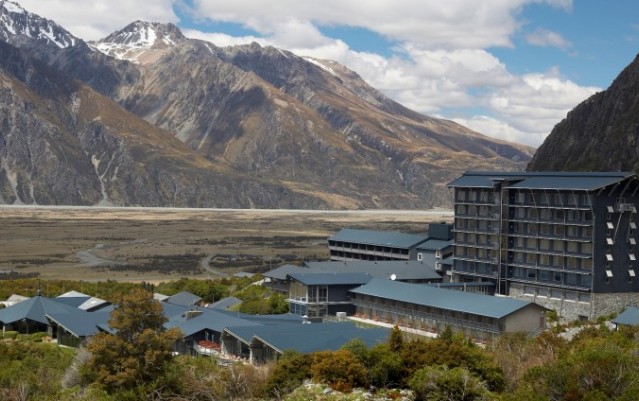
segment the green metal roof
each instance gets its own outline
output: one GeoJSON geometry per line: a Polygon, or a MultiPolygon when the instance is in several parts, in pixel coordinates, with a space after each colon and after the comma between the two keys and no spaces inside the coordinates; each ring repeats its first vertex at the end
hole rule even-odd
{"type": "Polygon", "coordinates": [[[364,230],[344,228],[334,235],[328,238],[329,240],[355,243],[408,249],[421,243],[428,239],[428,234],[410,234],[397,232],[364,230]]]}
{"type": "Polygon", "coordinates": [[[492,172],[469,171],[447,185],[453,188],[457,187],[480,188],[493,188],[497,183],[505,181],[511,181],[508,187],[513,188],[528,189],[573,190],[593,191],[622,181],[629,178],[637,179],[636,174],[629,172],[492,172]]]}
{"type": "Polygon", "coordinates": [[[365,295],[404,302],[422,306],[427,306],[447,310],[466,313],[500,319],[534,303],[502,297],[500,297],[438,288],[428,285],[412,284],[388,280],[373,279],[368,283],[358,288],[350,290],[351,293],[365,295]]]}

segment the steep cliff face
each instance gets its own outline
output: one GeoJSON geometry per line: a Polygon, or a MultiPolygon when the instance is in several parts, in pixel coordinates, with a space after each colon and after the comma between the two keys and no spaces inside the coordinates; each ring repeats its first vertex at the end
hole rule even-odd
{"type": "Polygon", "coordinates": [[[555,170],[578,171],[639,171],[639,56],[624,69],[607,90],[594,95],[570,111],[565,119],[556,125],[534,156],[527,169],[531,171],[550,171],[555,170]]]}
{"type": "Polygon", "coordinates": [[[450,205],[446,183],[468,169],[522,169],[533,153],[531,148],[491,139],[452,122],[420,115],[393,101],[365,83],[356,73],[335,62],[299,57],[284,50],[253,44],[221,48],[207,42],[188,39],[173,25],[137,21],[95,43],[85,43],[51,21],[26,12],[14,3],[0,0],[0,38],[14,46],[4,50],[19,52],[22,67],[11,68],[12,57],[2,59],[4,117],[0,141],[2,202],[178,206],[333,208],[424,208],[450,205]],[[47,159],[47,172],[38,166],[47,159]]]}

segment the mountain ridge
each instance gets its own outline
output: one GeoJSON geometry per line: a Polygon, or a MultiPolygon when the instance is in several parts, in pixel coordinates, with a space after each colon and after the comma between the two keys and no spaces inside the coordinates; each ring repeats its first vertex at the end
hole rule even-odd
{"type": "Polygon", "coordinates": [[[607,89],[595,94],[578,105],[567,114],[566,118],[557,124],[540,147],[527,167],[529,171],[567,170],[572,171],[630,171],[639,173],[639,156],[636,151],[639,144],[639,53],[632,62],[622,70],[607,89]]]}
{"type": "MultiPolygon", "coordinates": [[[[208,42],[185,38],[175,25],[137,21],[99,41],[88,43],[73,37],[73,45],[63,48],[49,41],[15,33],[5,40],[31,58],[88,87],[114,102],[107,107],[110,111],[116,104],[127,112],[125,119],[143,118],[150,129],[174,137],[186,146],[161,162],[167,180],[188,187],[183,171],[188,164],[178,159],[200,160],[208,167],[194,168],[200,188],[188,188],[195,195],[178,201],[185,206],[329,208],[425,208],[451,205],[445,184],[467,169],[521,169],[532,154],[532,148],[489,138],[452,122],[421,115],[391,100],[363,81],[358,74],[333,61],[304,58],[282,49],[261,46],[256,43],[222,48],[208,42]],[[216,191],[201,189],[207,186],[224,189],[216,191]],[[217,175],[212,182],[206,171],[217,175]]],[[[167,196],[161,185],[155,187],[143,186],[149,194],[132,194],[133,188],[125,188],[99,170],[97,176],[103,176],[97,195],[94,184],[79,192],[93,193],[80,204],[91,204],[106,191],[120,204],[155,205],[167,196]]],[[[92,154],[78,155],[77,165],[103,165],[108,159],[95,149],[92,154]]],[[[119,125],[114,132],[127,144],[135,138],[123,134],[127,127],[119,125]]],[[[7,10],[0,6],[5,27],[7,10]]],[[[114,160],[110,168],[118,167],[114,160]]]]}

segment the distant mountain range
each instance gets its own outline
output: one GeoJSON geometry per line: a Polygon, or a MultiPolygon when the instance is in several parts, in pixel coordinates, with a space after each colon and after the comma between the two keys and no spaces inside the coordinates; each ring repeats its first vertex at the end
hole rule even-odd
{"type": "Polygon", "coordinates": [[[629,171],[639,173],[639,55],[619,74],[607,90],[595,94],[570,111],[565,119],[556,125],[537,152],[528,167],[529,171],[551,171],[556,170],[579,171],[629,171]]]}
{"type": "Polygon", "coordinates": [[[451,205],[446,183],[470,169],[522,170],[533,155],[532,148],[486,137],[453,122],[421,115],[396,103],[365,83],[356,73],[335,62],[301,57],[281,49],[253,44],[228,47],[186,38],[175,25],[137,21],[95,43],[86,43],[52,21],[25,11],[18,4],[3,0],[0,4],[0,203],[201,207],[277,208],[426,208],[451,205]]]}

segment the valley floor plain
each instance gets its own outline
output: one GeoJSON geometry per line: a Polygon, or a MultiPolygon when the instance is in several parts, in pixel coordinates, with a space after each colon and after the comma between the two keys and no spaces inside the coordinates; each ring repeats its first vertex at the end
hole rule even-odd
{"type": "Polygon", "coordinates": [[[36,276],[43,279],[69,279],[93,282],[107,280],[161,282],[185,277],[196,278],[211,278],[227,276],[239,272],[262,272],[286,263],[298,264],[305,260],[327,260],[329,256],[326,239],[342,228],[350,228],[425,233],[429,222],[452,221],[452,211],[444,209],[426,210],[382,210],[350,211],[238,209],[113,208],[93,207],[15,206],[1,205],[0,210],[0,273],[6,278],[36,276]]]}

